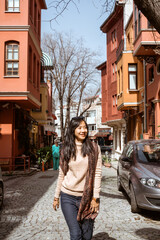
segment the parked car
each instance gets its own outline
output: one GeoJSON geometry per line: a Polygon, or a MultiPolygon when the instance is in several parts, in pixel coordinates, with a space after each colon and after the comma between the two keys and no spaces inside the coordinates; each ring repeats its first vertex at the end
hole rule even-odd
{"type": "Polygon", "coordinates": [[[157,211],[160,211],[160,140],[153,139],[151,140],[144,140],[132,141],[128,142],[124,148],[123,152],[118,162],[117,173],[117,182],[118,190],[121,191],[124,189],[130,198],[131,206],[131,211],[135,213],[140,211],[141,209],[145,209],[157,211]]]}
{"type": "Polygon", "coordinates": [[[4,196],[4,188],[2,176],[1,166],[0,168],[0,208],[2,208],[4,196]]]}
{"type": "Polygon", "coordinates": [[[112,151],[112,147],[114,146],[110,145],[100,145],[101,153],[105,153],[106,152],[111,153],[112,151]]]}

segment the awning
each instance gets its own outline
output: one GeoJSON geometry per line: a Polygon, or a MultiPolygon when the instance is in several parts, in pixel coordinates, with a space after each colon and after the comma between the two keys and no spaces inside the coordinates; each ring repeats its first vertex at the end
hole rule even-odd
{"type": "Polygon", "coordinates": [[[52,115],[53,119],[56,120],[57,120],[57,118],[53,113],[52,115]]]}
{"type": "Polygon", "coordinates": [[[108,137],[109,134],[110,136],[110,133],[108,132],[99,132],[97,133],[93,136],[98,137],[108,137]]]}
{"type": "Polygon", "coordinates": [[[50,131],[46,131],[46,135],[49,136],[53,135],[57,136],[57,133],[55,132],[50,131]]]}

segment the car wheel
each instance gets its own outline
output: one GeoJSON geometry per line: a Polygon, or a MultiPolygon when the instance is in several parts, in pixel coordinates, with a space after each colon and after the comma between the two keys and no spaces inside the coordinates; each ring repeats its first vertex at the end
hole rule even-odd
{"type": "Polygon", "coordinates": [[[3,186],[4,185],[0,184],[0,208],[2,208],[3,202],[3,186]]]}
{"type": "Polygon", "coordinates": [[[123,188],[120,181],[120,177],[118,173],[117,174],[117,187],[118,191],[123,191],[123,188]]]}
{"type": "Polygon", "coordinates": [[[133,186],[134,185],[130,184],[130,194],[131,208],[131,212],[134,213],[139,213],[140,212],[140,208],[138,207],[135,195],[134,191],[133,186]]]}

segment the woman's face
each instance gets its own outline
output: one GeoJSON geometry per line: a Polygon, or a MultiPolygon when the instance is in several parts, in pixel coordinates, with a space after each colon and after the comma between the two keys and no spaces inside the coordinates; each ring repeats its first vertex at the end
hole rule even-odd
{"type": "Polygon", "coordinates": [[[79,126],[75,129],[75,138],[79,141],[83,142],[87,135],[87,129],[86,125],[84,121],[81,121],[79,126]]]}

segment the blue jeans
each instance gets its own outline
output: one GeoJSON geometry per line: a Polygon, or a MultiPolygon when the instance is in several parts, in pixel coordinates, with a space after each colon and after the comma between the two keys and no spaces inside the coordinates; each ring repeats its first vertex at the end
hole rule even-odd
{"type": "Polygon", "coordinates": [[[69,228],[70,234],[70,240],[90,240],[92,239],[94,223],[94,220],[90,219],[87,219],[83,220],[80,224],[77,220],[77,218],[78,210],[80,205],[81,197],[74,196],[61,192],[61,208],[66,221],[69,228]]]}

